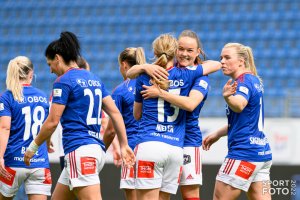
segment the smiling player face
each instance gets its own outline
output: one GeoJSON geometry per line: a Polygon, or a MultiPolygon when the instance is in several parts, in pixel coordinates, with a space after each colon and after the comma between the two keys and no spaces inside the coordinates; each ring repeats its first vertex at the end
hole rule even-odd
{"type": "Polygon", "coordinates": [[[186,67],[189,66],[193,66],[195,61],[196,57],[199,56],[200,50],[197,46],[197,42],[194,38],[188,37],[180,37],[178,41],[178,49],[176,53],[176,58],[180,66],[186,67]]]}

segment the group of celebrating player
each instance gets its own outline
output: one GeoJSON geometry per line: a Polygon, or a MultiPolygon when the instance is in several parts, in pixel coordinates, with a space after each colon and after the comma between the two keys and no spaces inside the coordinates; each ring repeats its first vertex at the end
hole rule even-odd
{"type": "Polygon", "coordinates": [[[263,192],[264,181],[269,181],[272,156],[269,144],[263,131],[264,114],[263,83],[257,73],[251,48],[238,43],[227,43],[222,49],[219,61],[207,60],[200,41],[196,33],[190,30],[184,30],[177,39],[170,34],[161,34],[152,43],[155,61],[147,65],[143,48],[130,47],[121,52],[118,59],[121,73],[124,80],[113,92],[111,97],[100,79],[90,71],[78,67],[78,60],[81,56],[79,42],[75,34],[68,32],[62,32],[60,38],[50,43],[44,53],[51,72],[58,76],[53,85],[50,109],[45,93],[31,86],[33,75],[33,65],[27,57],[19,56],[11,60],[8,65],[6,83],[7,89],[0,97],[0,199],[12,199],[17,192],[21,184],[25,182],[25,190],[30,200],[47,199],[47,195],[51,195],[51,176],[47,151],[50,147],[50,137],[60,123],[62,127],[62,137],[64,153],[64,167],[52,195],[52,199],[102,199],[101,194],[99,174],[105,162],[105,153],[117,134],[119,150],[115,151],[113,158],[122,160],[120,188],[124,189],[127,200],[164,200],[170,199],[171,194],[176,194],[179,184],[183,200],[200,200],[200,187],[202,183],[202,149],[207,150],[221,137],[228,136],[228,153],[217,175],[213,199],[236,199],[242,191],[246,192],[249,199],[271,199],[270,194],[263,192]],[[226,103],[225,109],[228,120],[228,124],[212,133],[203,140],[199,123],[200,111],[207,97],[210,86],[208,75],[221,69],[230,78],[223,88],[223,96],[226,103]],[[100,133],[102,110],[110,117],[103,138],[100,133]]]}

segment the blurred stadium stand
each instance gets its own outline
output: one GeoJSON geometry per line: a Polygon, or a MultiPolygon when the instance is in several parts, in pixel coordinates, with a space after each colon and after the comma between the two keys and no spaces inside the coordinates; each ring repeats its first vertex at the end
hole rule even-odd
{"type": "MultiPolygon", "coordinates": [[[[132,46],[144,46],[149,63],[153,57],[151,47],[152,41],[161,33],[173,33],[176,37],[183,29],[191,29],[198,33],[202,41],[205,51],[210,59],[218,59],[222,46],[228,42],[238,42],[252,46],[258,71],[264,82],[265,88],[265,117],[300,117],[300,69],[297,65],[300,54],[300,1],[294,0],[264,0],[205,0],[201,1],[193,0],[142,0],[115,0],[105,1],[89,0],[41,1],[31,0],[27,1],[17,0],[2,0],[0,10],[0,65],[1,69],[0,80],[0,88],[2,92],[5,88],[6,67],[10,59],[19,55],[29,56],[35,65],[36,80],[33,84],[49,94],[56,75],[50,75],[44,56],[44,50],[49,43],[59,37],[60,32],[68,30],[78,35],[82,45],[82,53],[91,66],[93,72],[99,75],[110,91],[122,81],[117,60],[118,55],[124,48],[132,46]]],[[[202,113],[203,117],[223,117],[225,113],[225,104],[221,94],[223,86],[228,78],[219,73],[211,75],[211,92],[202,113]]]]}

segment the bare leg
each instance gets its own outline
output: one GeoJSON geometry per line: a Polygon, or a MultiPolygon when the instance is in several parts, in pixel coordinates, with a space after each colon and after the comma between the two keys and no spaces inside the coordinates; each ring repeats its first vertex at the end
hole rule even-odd
{"type": "Polygon", "coordinates": [[[159,200],[170,200],[170,193],[168,193],[160,191],[159,194],[159,200]]]}
{"type": "Polygon", "coordinates": [[[28,199],[31,200],[47,200],[47,195],[37,194],[28,194],[28,199]]]}
{"type": "Polygon", "coordinates": [[[200,198],[200,185],[184,185],[180,186],[181,193],[182,195],[182,199],[193,198],[200,198]]]}
{"type": "Polygon", "coordinates": [[[125,194],[126,198],[126,200],[137,200],[137,196],[136,191],[135,189],[124,189],[125,194]]]}
{"type": "Polygon", "coordinates": [[[12,200],[14,198],[12,197],[7,197],[3,196],[0,192],[0,200],[12,200]]]}
{"type": "Polygon", "coordinates": [[[70,200],[75,199],[75,195],[73,193],[70,189],[69,186],[65,185],[62,184],[58,182],[56,185],[56,186],[52,195],[52,200],[70,200]]]}
{"type": "Polygon", "coordinates": [[[97,185],[92,185],[81,187],[77,187],[73,189],[74,191],[74,192],[79,200],[102,200],[101,193],[101,189],[100,184],[95,184],[97,185]]]}
{"type": "Polygon", "coordinates": [[[271,200],[271,195],[269,191],[270,191],[270,186],[269,184],[265,184],[261,181],[259,182],[253,182],[250,186],[249,191],[248,189],[247,195],[248,199],[254,200],[258,200],[262,199],[267,200],[271,200]]]}
{"type": "Polygon", "coordinates": [[[227,184],[217,180],[216,181],[214,192],[214,200],[233,200],[237,199],[240,195],[241,194],[241,190],[233,187],[227,184]]]}
{"type": "Polygon", "coordinates": [[[136,191],[137,195],[137,199],[140,200],[155,200],[159,199],[159,194],[160,188],[156,188],[158,189],[137,189],[136,191]]]}

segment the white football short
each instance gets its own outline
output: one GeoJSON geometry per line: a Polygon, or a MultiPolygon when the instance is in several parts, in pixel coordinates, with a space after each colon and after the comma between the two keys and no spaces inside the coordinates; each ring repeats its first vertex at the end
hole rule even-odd
{"type": "Polygon", "coordinates": [[[183,149],[179,147],[170,145],[162,142],[154,141],[144,142],[137,146],[136,163],[136,189],[151,189],[160,188],[160,190],[167,193],[176,194],[178,187],[183,160],[183,149]]]}
{"type": "MultiPolygon", "coordinates": [[[[121,176],[120,185],[120,189],[135,189],[135,166],[129,168],[122,164],[121,169],[121,176]]],[[[134,154],[136,155],[137,148],[134,149],[134,154]]]]}
{"type": "Polygon", "coordinates": [[[122,163],[121,172],[120,189],[135,189],[135,178],[134,178],[135,176],[134,167],[129,168],[125,166],[122,163]]]}
{"type": "Polygon", "coordinates": [[[47,168],[23,168],[9,167],[5,167],[7,171],[8,171],[10,175],[6,177],[0,177],[0,191],[3,196],[7,197],[11,197],[15,196],[19,188],[22,184],[24,181],[25,193],[28,194],[38,194],[51,196],[51,186],[52,182],[50,170],[47,168]]]}
{"type": "Polygon", "coordinates": [[[247,192],[252,182],[269,181],[270,179],[270,170],[272,163],[272,161],[262,162],[250,162],[226,158],[221,167],[216,178],[216,180],[218,180],[232,186],[233,187],[244,191],[247,192]]]}
{"type": "Polygon", "coordinates": [[[200,147],[184,147],[183,150],[183,162],[182,173],[180,181],[180,185],[202,185],[202,148],[200,147]]]}
{"type": "Polygon", "coordinates": [[[69,186],[71,191],[75,187],[89,186],[90,185],[100,184],[99,174],[103,167],[105,162],[105,153],[102,149],[99,144],[91,144],[87,145],[84,145],[73,151],[65,155],[64,162],[65,162],[65,166],[59,178],[58,182],[65,185],[69,186]]]}

